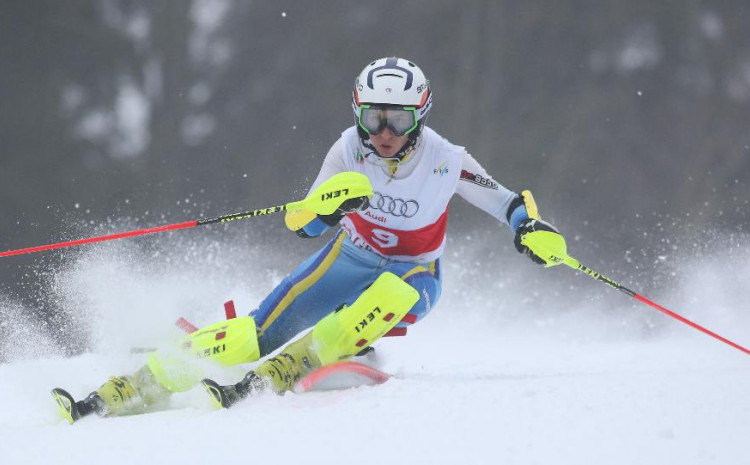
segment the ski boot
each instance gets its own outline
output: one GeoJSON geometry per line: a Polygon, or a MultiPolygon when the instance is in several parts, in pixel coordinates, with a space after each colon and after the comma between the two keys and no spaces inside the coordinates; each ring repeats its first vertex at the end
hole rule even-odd
{"type": "Polygon", "coordinates": [[[75,401],[72,395],[61,388],[55,388],[51,392],[58,404],[61,414],[71,424],[80,419],[93,413],[103,416],[122,411],[125,405],[138,395],[130,377],[122,377],[112,377],[97,390],[91,393],[83,401],[75,401]]]}
{"type": "Polygon", "coordinates": [[[72,395],[62,388],[55,388],[51,392],[57,403],[62,416],[71,424],[94,412],[100,416],[114,416],[138,414],[152,409],[158,406],[169,397],[170,392],[156,381],[148,367],[144,366],[132,376],[112,377],[98,389],[90,394],[82,401],[75,401],[72,395]]]}
{"type": "Polygon", "coordinates": [[[131,378],[126,376],[118,377],[113,376],[96,391],[92,392],[83,401],[75,401],[72,395],[62,388],[54,388],[51,392],[57,402],[61,415],[71,424],[88,415],[95,413],[101,416],[105,416],[121,414],[130,407],[134,399],[138,398],[138,393],[132,382],[131,378]]]}
{"type": "Polygon", "coordinates": [[[244,398],[270,389],[279,394],[292,389],[295,383],[312,370],[320,365],[319,359],[311,349],[312,345],[312,332],[291,344],[278,355],[263,362],[256,370],[249,372],[238,384],[222,386],[210,379],[204,379],[201,383],[214,400],[216,404],[224,408],[228,408],[244,398]]]}

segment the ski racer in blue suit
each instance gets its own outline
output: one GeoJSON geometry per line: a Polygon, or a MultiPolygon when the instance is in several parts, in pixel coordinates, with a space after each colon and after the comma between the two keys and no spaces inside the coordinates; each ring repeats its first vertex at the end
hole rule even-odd
{"type": "MultiPolygon", "coordinates": [[[[320,365],[349,357],[368,347],[382,335],[404,335],[408,327],[426,317],[435,307],[441,296],[441,265],[450,200],[456,193],[514,231],[516,248],[540,265],[546,262],[521,242],[522,235],[537,230],[557,232],[555,228],[529,213],[537,210],[530,195],[520,195],[502,186],[461,146],[454,145],[425,125],[434,98],[428,79],[413,62],[390,56],[369,63],[355,80],[351,101],[355,124],[344,131],[328,152],[311,191],[339,173],[362,173],[372,185],[373,194],[368,198],[347,199],[334,214],[324,215],[296,212],[288,215],[304,215],[304,221],[292,221],[299,237],[316,238],[332,228],[339,227],[332,239],[289,274],[247,317],[232,325],[205,328],[192,334],[185,345],[194,349],[215,344],[220,333],[232,350],[226,364],[258,360],[284,347],[280,354],[266,360],[235,385],[221,386],[210,380],[203,380],[207,389],[221,405],[227,407],[256,391],[270,387],[279,393],[291,389],[296,381],[320,365]],[[346,323],[360,321],[378,329],[365,338],[345,340],[346,323]],[[393,300],[403,304],[376,322],[373,311],[386,307],[393,300]],[[314,328],[307,335],[288,343],[309,328],[314,328]]],[[[92,411],[112,415],[144,411],[173,392],[192,388],[200,378],[183,374],[192,370],[164,355],[151,355],[148,365],[133,376],[114,378],[77,404],[63,389],[55,396],[72,421],[92,411]],[[139,409],[132,408],[134,398],[139,409]]]]}

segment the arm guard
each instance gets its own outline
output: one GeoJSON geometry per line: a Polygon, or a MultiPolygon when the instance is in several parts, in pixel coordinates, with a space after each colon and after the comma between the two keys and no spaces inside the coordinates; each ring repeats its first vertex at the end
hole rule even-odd
{"type": "Polygon", "coordinates": [[[519,226],[524,220],[529,218],[536,219],[540,219],[535,201],[532,194],[529,190],[524,190],[521,194],[517,196],[510,204],[506,213],[506,218],[513,232],[516,232],[519,226]]]}

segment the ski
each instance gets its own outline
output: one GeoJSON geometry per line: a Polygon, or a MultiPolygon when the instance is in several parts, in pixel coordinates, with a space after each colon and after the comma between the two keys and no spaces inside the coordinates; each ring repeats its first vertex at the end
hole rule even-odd
{"type": "MultiPolygon", "coordinates": [[[[365,364],[349,361],[341,361],[318,368],[307,375],[295,385],[293,392],[302,393],[318,391],[343,390],[363,386],[371,386],[381,384],[389,380],[392,376],[365,364]]],[[[221,385],[212,379],[204,379],[201,384],[211,397],[217,407],[226,409],[231,407],[247,396],[237,391],[237,385],[221,385]]]]}

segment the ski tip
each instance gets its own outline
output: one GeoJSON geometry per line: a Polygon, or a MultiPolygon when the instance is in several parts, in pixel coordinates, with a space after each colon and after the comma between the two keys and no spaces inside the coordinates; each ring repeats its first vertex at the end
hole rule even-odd
{"type": "Polygon", "coordinates": [[[219,408],[229,408],[231,404],[230,403],[223,390],[221,385],[214,381],[206,378],[202,380],[202,384],[204,388],[208,393],[211,397],[215,405],[219,408]]]}
{"type": "Polygon", "coordinates": [[[390,375],[367,365],[350,361],[341,361],[318,368],[299,381],[295,387],[295,392],[302,392],[332,390],[344,389],[366,385],[375,385],[385,383],[390,377],[390,375]]]}
{"type": "Polygon", "coordinates": [[[68,392],[61,388],[55,388],[50,392],[57,403],[61,416],[67,420],[71,425],[80,418],[80,416],[74,398],[68,392]]]}

